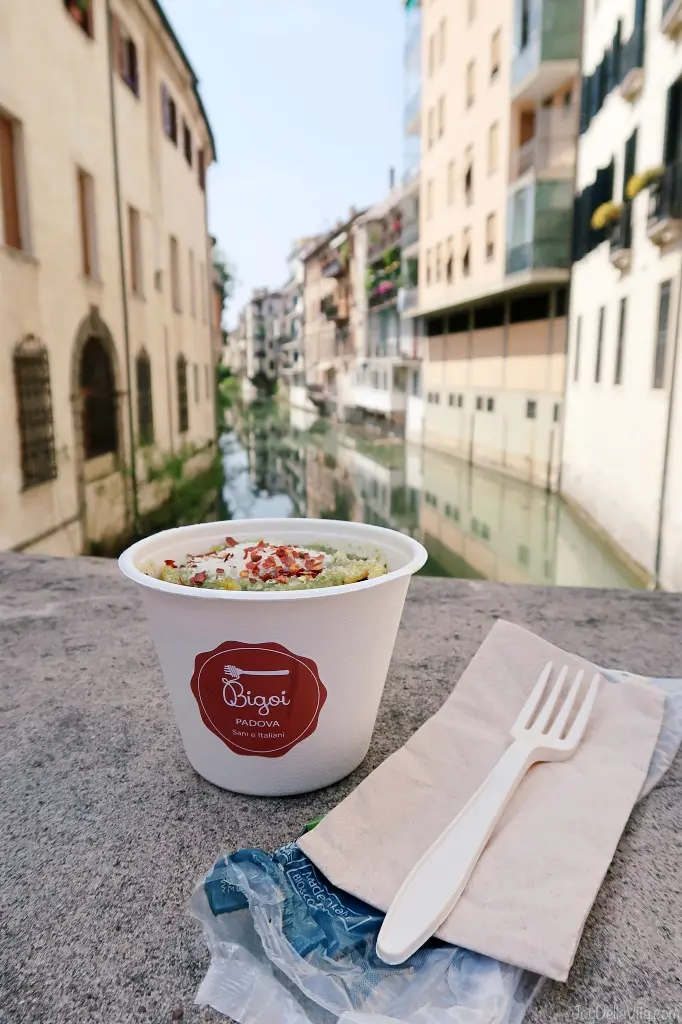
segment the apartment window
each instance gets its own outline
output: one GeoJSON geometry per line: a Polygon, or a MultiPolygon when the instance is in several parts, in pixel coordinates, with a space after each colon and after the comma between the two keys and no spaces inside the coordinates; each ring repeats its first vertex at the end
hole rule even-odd
{"type": "Polygon", "coordinates": [[[537,413],[537,404],[536,400],[527,400],[526,407],[526,419],[536,419],[537,413]]]}
{"type": "Polygon", "coordinates": [[[444,64],[446,57],[446,19],[442,18],[439,25],[438,38],[438,61],[440,65],[444,64]]]}
{"type": "Polygon", "coordinates": [[[164,133],[177,147],[178,139],[178,132],[177,109],[176,104],[165,84],[161,84],[162,120],[164,133]]]}
{"type": "Polygon", "coordinates": [[[18,426],[19,427],[22,486],[26,489],[57,478],[48,354],[44,345],[35,337],[27,337],[14,349],[13,364],[18,426]]]}
{"type": "Polygon", "coordinates": [[[532,0],[521,0],[521,9],[520,28],[519,47],[520,51],[525,50],[530,41],[531,17],[531,4],[532,0]]]}
{"type": "Polygon", "coordinates": [[[482,411],[484,407],[484,401],[482,396],[477,396],[476,399],[476,410],[478,411],[482,411]]]}
{"type": "Polygon", "coordinates": [[[627,299],[623,297],[620,304],[616,356],[614,379],[614,385],[619,385],[622,383],[624,359],[624,354],[627,308],[627,299]]]}
{"type": "Polygon", "coordinates": [[[132,206],[128,206],[129,243],[130,249],[130,281],[132,294],[139,297],[143,297],[142,250],[141,237],[141,224],[139,211],[132,206]]]}
{"type": "Polygon", "coordinates": [[[471,205],[473,202],[473,196],[474,182],[473,177],[474,173],[473,160],[473,151],[472,147],[468,147],[466,153],[466,168],[464,178],[464,189],[466,205],[471,205]]]}
{"type": "Polygon", "coordinates": [[[189,253],[189,272],[190,294],[190,309],[191,315],[194,319],[196,316],[196,293],[195,268],[194,253],[190,248],[189,253]]]}
{"type": "Polygon", "coordinates": [[[112,15],[112,29],[114,64],[116,71],[135,96],[139,97],[139,74],[137,50],[135,43],[121,20],[118,16],[112,15]]]}
{"type": "Polygon", "coordinates": [[[602,360],[605,322],[605,307],[600,307],[596,353],[595,362],[595,372],[594,377],[595,383],[600,383],[601,377],[602,360]]]}
{"type": "Polygon", "coordinates": [[[436,40],[435,35],[430,35],[428,47],[428,70],[429,76],[433,75],[435,67],[435,62],[436,40]]]}
{"type": "Polygon", "coordinates": [[[92,0],[64,0],[64,6],[72,18],[81,28],[85,34],[92,38],[94,37],[94,26],[92,6],[92,0]]]}
{"type": "Polygon", "coordinates": [[[137,410],[138,416],[138,429],[139,443],[144,446],[153,443],[154,437],[151,375],[151,365],[149,356],[146,350],[142,349],[136,359],[137,410]]]}
{"type": "Polygon", "coordinates": [[[488,173],[491,174],[497,172],[499,164],[499,123],[495,122],[489,127],[488,144],[488,173]]]}
{"type": "Polygon", "coordinates": [[[438,134],[439,138],[442,138],[445,132],[445,97],[444,95],[439,98],[438,105],[438,134]]]}
{"type": "Polygon", "coordinates": [[[427,183],[426,204],[426,215],[427,221],[431,219],[433,215],[433,181],[429,180],[427,183]]]}
{"type": "Polygon", "coordinates": [[[467,0],[468,4],[468,22],[471,23],[474,19],[476,15],[476,0],[467,0]]]}
{"type": "Polygon", "coordinates": [[[490,397],[488,397],[486,405],[488,413],[489,412],[494,412],[495,405],[494,398],[490,397]]]}
{"type": "Polygon", "coordinates": [[[463,236],[462,263],[462,269],[464,277],[468,277],[471,271],[471,228],[468,227],[464,229],[463,236]]]}
{"type": "Polygon", "coordinates": [[[179,247],[177,237],[170,235],[170,278],[172,307],[175,312],[181,312],[181,294],[180,275],[179,252],[179,247]]]}
{"type": "Polygon", "coordinates": [[[574,380],[576,383],[579,379],[580,365],[582,322],[582,317],[578,317],[577,321],[576,332],[574,366],[574,380]]]}
{"type": "Polygon", "coordinates": [[[560,420],[560,407],[559,403],[555,403],[553,410],[553,422],[557,424],[560,420]]]}
{"type": "Polygon", "coordinates": [[[448,406],[450,407],[454,407],[456,403],[456,395],[452,393],[450,393],[448,397],[448,406]]]}
{"type": "Polygon", "coordinates": [[[671,281],[662,282],[660,291],[658,320],[654,360],[653,387],[658,390],[665,386],[667,342],[668,335],[671,289],[671,281]]]}
{"type": "Polygon", "coordinates": [[[468,108],[473,105],[475,98],[475,61],[471,61],[467,66],[466,77],[466,104],[468,108]]]}
{"type": "Polygon", "coordinates": [[[463,408],[464,404],[464,398],[463,394],[459,394],[458,396],[458,400],[457,402],[458,408],[463,408]]]}
{"type": "Polygon", "coordinates": [[[431,284],[431,276],[432,278],[431,269],[431,249],[426,250],[426,284],[429,285],[431,284]]]}
{"type": "Polygon", "coordinates": [[[447,283],[452,283],[454,275],[454,240],[452,236],[450,236],[447,241],[445,273],[447,283]]]}
{"type": "Polygon", "coordinates": [[[79,372],[79,393],[81,401],[81,428],[84,459],[89,460],[118,450],[117,405],[114,370],[110,355],[102,340],[98,337],[92,336],[87,339],[82,351],[79,372]]]}
{"type": "Polygon", "coordinates": [[[205,158],[203,149],[198,149],[197,152],[198,179],[201,190],[205,191],[206,180],[205,179],[205,158]]]}
{"type": "Polygon", "coordinates": [[[491,72],[490,77],[492,83],[496,80],[500,72],[501,62],[501,30],[497,29],[492,37],[491,44],[491,72]]]}
{"type": "Polygon", "coordinates": [[[490,213],[486,219],[486,260],[489,261],[493,259],[495,254],[496,220],[496,216],[495,213],[490,213]]]}
{"type": "Polygon", "coordinates": [[[99,276],[94,187],[94,180],[92,176],[80,168],[77,173],[78,206],[80,225],[81,249],[81,268],[84,276],[92,280],[97,280],[99,276]]]}
{"type": "Polygon", "coordinates": [[[188,405],[187,370],[187,362],[183,354],[177,356],[176,365],[177,396],[178,402],[178,428],[180,433],[187,433],[189,428],[188,405]]]}
{"type": "Polygon", "coordinates": [[[448,205],[450,205],[454,202],[455,184],[455,162],[450,160],[447,167],[446,190],[446,196],[448,205]]]}
{"type": "Polygon", "coordinates": [[[431,108],[428,113],[428,147],[431,148],[434,142],[435,136],[435,112],[434,108],[431,108]]]}
{"type": "Polygon", "coordinates": [[[0,240],[4,245],[19,250],[26,248],[22,235],[19,182],[20,130],[18,122],[9,118],[0,112],[0,197],[1,201],[0,240]]]}
{"type": "MultiPolygon", "coordinates": [[[[193,371],[194,393],[195,404],[198,404],[200,399],[199,365],[196,362],[193,366],[193,371]]],[[[271,366],[272,369],[272,363],[271,366]]]]}
{"type": "Polygon", "coordinates": [[[190,129],[186,121],[183,119],[183,148],[186,161],[190,167],[192,166],[193,158],[192,138],[190,129]]]}

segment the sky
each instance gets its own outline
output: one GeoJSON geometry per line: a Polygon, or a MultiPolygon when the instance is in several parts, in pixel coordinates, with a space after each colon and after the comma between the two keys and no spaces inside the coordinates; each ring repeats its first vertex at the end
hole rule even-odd
{"type": "Polygon", "coordinates": [[[237,286],[226,318],[230,327],[254,287],[278,288],[287,280],[286,259],[296,238],[332,229],[338,220],[346,218],[350,207],[365,208],[383,197],[388,191],[390,167],[395,167],[398,179],[402,170],[402,145],[404,11],[401,0],[162,0],[163,6],[199,78],[200,90],[216,139],[219,162],[208,171],[209,229],[236,270],[237,286]]]}

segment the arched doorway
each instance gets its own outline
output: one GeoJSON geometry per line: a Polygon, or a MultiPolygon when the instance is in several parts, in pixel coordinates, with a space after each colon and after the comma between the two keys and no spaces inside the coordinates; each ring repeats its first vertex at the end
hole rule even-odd
{"type": "Polygon", "coordinates": [[[100,337],[91,334],[86,340],[81,351],[78,372],[78,385],[81,401],[81,433],[84,459],[89,460],[108,453],[116,453],[118,449],[118,438],[116,388],[114,368],[107,348],[100,337]]]}

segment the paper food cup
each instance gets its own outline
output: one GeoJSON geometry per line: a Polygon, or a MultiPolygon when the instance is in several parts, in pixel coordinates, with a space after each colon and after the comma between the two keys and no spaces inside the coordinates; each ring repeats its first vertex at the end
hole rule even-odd
{"type": "Polygon", "coordinates": [[[187,756],[194,769],[212,783],[235,792],[264,796],[292,795],[326,787],[356,769],[368,751],[411,576],[424,565],[428,554],[421,544],[401,533],[365,524],[309,519],[266,519],[203,524],[165,531],[136,543],[121,555],[118,563],[123,574],[140,585],[143,602],[187,756]],[[141,571],[150,563],[160,567],[167,558],[183,564],[189,554],[208,550],[229,536],[239,541],[259,541],[303,546],[321,544],[362,556],[381,555],[391,571],[379,578],[339,587],[271,593],[206,590],[179,586],[159,580],[141,571]]]}

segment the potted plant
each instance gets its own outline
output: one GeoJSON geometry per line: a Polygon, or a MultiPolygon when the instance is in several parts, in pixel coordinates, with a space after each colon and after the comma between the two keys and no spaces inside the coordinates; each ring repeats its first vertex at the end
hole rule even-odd
{"type": "Polygon", "coordinates": [[[602,230],[619,220],[622,212],[622,205],[616,203],[611,200],[600,205],[594,212],[591,219],[591,226],[593,230],[602,230]]]}
{"type": "Polygon", "coordinates": [[[660,180],[665,172],[665,167],[660,165],[632,175],[628,181],[625,188],[626,195],[629,200],[634,200],[638,194],[660,180]]]}

